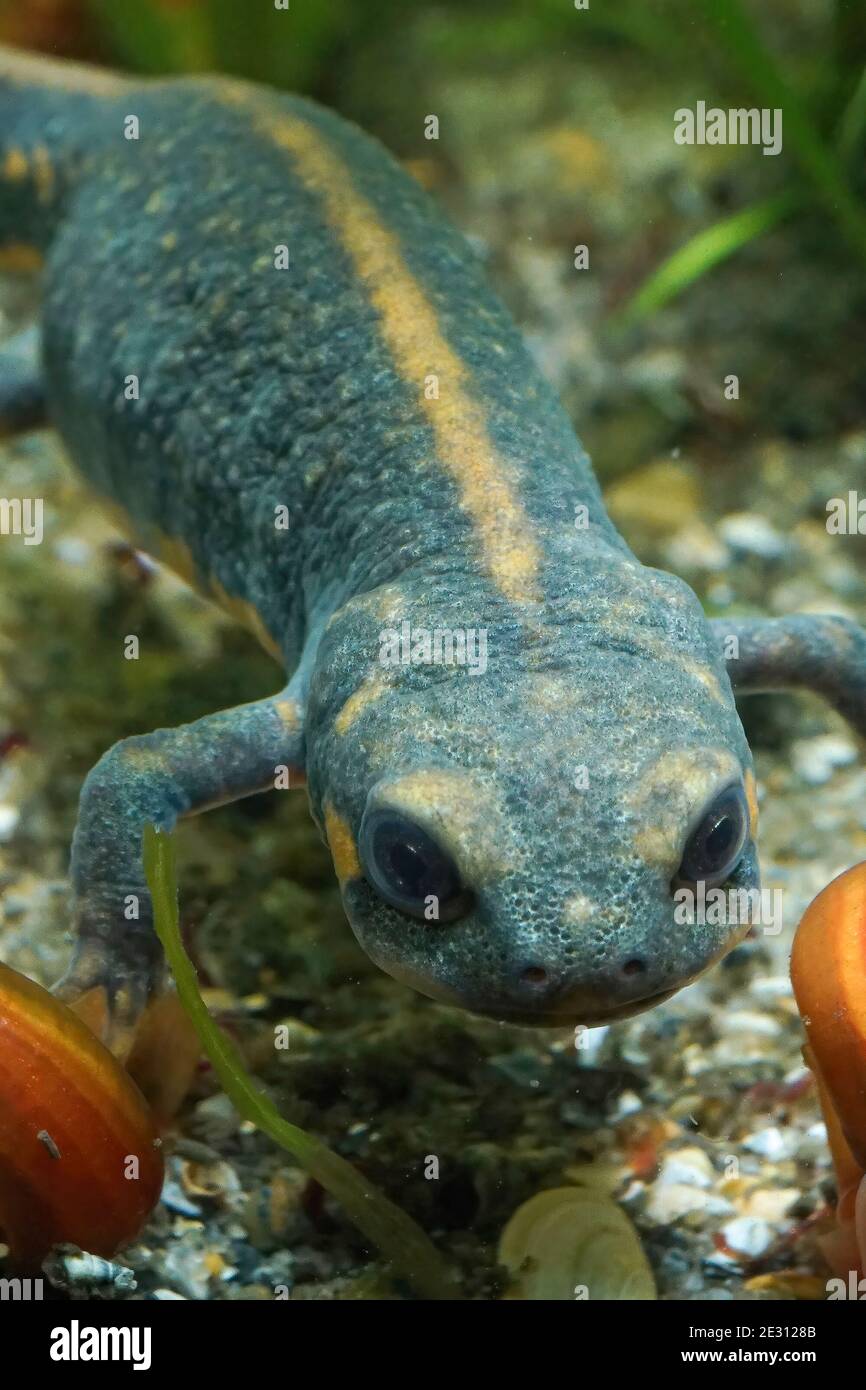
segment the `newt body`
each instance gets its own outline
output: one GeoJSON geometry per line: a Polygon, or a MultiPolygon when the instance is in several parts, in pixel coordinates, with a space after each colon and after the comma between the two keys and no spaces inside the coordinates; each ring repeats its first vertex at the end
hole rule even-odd
{"type": "MultiPolygon", "coordinates": [[[[109,1036],[118,1049],[162,976],[140,861],[143,824],[171,827],[178,818],[272,785],[281,766],[305,772],[312,812],[331,848],[350,923],[373,960],[425,993],[500,1017],[538,1023],[608,1020],[651,1005],[699,974],[746,932],[749,923],[676,923],[674,886],[702,881],[740,889],[757,885],[754,778],[720,639],[690,589],[676,577],[641,566],[608,519],[586,454],[465,241],[377,142],[313,103],[216,77],[140,84],[4,54],[0,59],[0,250],[12,265],[45,258],[40,391],[77,466],[132,517],[139,541],[252,622],[287,670],[288,682],[273,698],[116,744],[88,775],[71,859],[78,949],[62,993],[106,992],[109,1036]],[[485,669],[458,656],[484,633],[485,669]],[[452,660],[432,660],[437,632],[452,660]],[[123,911],[130,894],[142,905],[135,921],[123,911]]],[[[863,727],[866,643],[859,628],[833,618],[740,626],[739,689],[814,682],[863,727]]],[[[0,371],[0,420],[15,421],[21,381],[0,371]]]]}

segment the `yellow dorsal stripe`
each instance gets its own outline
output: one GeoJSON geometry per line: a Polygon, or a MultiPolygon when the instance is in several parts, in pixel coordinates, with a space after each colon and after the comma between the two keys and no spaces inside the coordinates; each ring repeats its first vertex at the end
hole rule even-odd
{"type": "Polygon", "coordinates": [[[485,413],[468,388],[466,366],[444,337],[436,312],[404,259],[398,238],[382,222],[370,202],[353,187],[350,170],[308,123],[267,111],[246,88],[233,85],[222,93],[233,104],[251,105],[258,130],[292,157],[301,180],[320,197],[327,220],[336,233],[379,316],[382,335],[397,372],[413,389],[433,431],[438,459],[458,489],[461,505],[474,524],[486,570],[502,595],[514,603],[539,600],[539,553],[530,520],[516,494],[507,465],[492,442],[486,426],[485,413]],[[425,396],[425,378],[432,374],[439,378],[441,398],[430,400],[425,396]]]}

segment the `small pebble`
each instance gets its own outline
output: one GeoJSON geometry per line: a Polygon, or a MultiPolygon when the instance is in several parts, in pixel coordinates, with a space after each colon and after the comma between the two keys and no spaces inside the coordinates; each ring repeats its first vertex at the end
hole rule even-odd
{"type": "Polygon", "coordinates": [[[744,1141],[743,1147],[753,1153],[776,1162],[792,1157],[796,1153],[799,1137],[794,1131],[783,1131],[777,1127],[770,1127],[755,1133],[744,1141]]]}
{"type": "Polygon", "coordinates": [[[676,1150],[666,1157],[662,1164],[656,1184],[682,1183],[704,1188],[711,1187],[715,1181],[716,1175],[711,1162],[703,1150],[693,1147],[676,1150]]]}
{"type": "Polygon", "coordinates": [[[774,1240],[774,1234],[768,1222],[760,1218],[748,1217],[738,1217],[726,1224],[722,1229],[721,1233],[728,1247],[737,1253],[752,1258],[758,1257],[768,1249],[774,1240]]]}
{"type": "Polygon", "coordinates": [[[750,993],[757,999],[763,1002],[772,1003],[777,999],[790,997],[794,994],[789,975],[757,977],[750,985],[750,993]]]}
{"type": "Polygon", "coordinates": [[[759,1219],[777,1225],[783,1222],[791,1208],[802,1198],[799,1189],[789,1188],[762,1188],[750,1194],[745,1202],[743,1216],[759,1219]]]}
{"type": "Polygon", "coordinates": [[[91,563],[93,552],[92,546],[82,539],[75,537],[60,537],[54,543],[53,550],[58,559],[66,564],[78,567],[91,563]]]}
{"type": "Polygon", "coordinates": [[[718,1032],[724,1036],[733,1036],[745,1034],[752,1034],[770,1038],[777,1038],[783,1030],[780,1022],[769,1014],[743,1010],[734,1010],[720,1015],[715,1022],[718,1032]]]}
{"type": "Polygon", "coordinates": [[[672,1183],[654,1184],[646,1209],[647,1217],[656,1224],[663,1225],[676,1220],[694,1211],[704,1211],[707,1206],[708,1198],[706,1193],[692,1184],[672,1183]]]}
{"type": "Polygon", "coordinates": [[[643,1109],[643,1103],[637,1092],[626,1090],[619,1095],[612,1117],[612,1121],[625,1118],[638,1112],[643,1109]]]}
{"type": "Polygon", "coordinates": [[[829,781],[836,769],[848,766],[855,762],[858,756],[856,748],[852,742],[842,736],[827,734],[811,738],[795,740],[791,749],[791,759],[794,770],[802,781],[811,786],[823,785],[829,781]]]}
{"type": "Polygon", "coordinates": [[[729,514],[720,521],[718,531],[722,538],[733,550],[767,560],[775,560],[784,555],[789,545],[788,541],[763,517],[756,514],[743,512],[729,514]]]}
{"type": "Polygon", "coordinates": [[[195,1218],[202,1216],[202,1208],[190,1199],[183,1190],[179,1182],[173,1179],[167,1179],[164,1184],[161,1197],[161,1201],[169,1210],[185,1217],[195,1218]]]}
{"type": "MultiPolygon", "coordinates": [[[[687,524],[674,534],[664,547],[665,560],[676,571],[705,571],[716,573],[726,570],[731,560],[730,551],[709,528],[698,520],[687,524]]],[[[722,602],[721,607],[731,601],[731,592],[728,585],[715,584],[713,590],[722,590],[727,596],[722,602]]],[[[720,601],[714,597],[713,602],[720,601]]]]}

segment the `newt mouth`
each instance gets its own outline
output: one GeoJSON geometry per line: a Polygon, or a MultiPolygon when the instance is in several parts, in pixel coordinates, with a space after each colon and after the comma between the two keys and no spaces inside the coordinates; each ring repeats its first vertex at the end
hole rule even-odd
{"type": "Polygon", "coordinates": [[[401,964],[379,960],[379,964],[402,983],[440,1004],[462,1009],[475,1015],[503,1023],[536,1028],[566,1028],[581,1025],[596,1027],[627,1019],[665,1002],[698,976],[694,975],[679,979],[671,986],[622,1000],[605,1002],[604,993],[587,983],[581,986],[565,981],[557,988],[551,987],[541,980],[537,991],[531,990],[509,1001],[504,988],[499,998],[485,999],[401,964]]]}
{"type": "Polygon", "coordinates": [[[618,1004],[597,1009],[588,1009],[563,1002],[558,1006],[554,1003],[548,1008],[498,1008],[488,1009],[471,1005],[466,1005],[472,1013],[506,1023],[521,1026],[543,1028],[557,1028],[581,1025],[589,1027],[598,1027],[624,1020],[651,1009],[665,1002],[676,994],[681,985],[618,1004]]]}

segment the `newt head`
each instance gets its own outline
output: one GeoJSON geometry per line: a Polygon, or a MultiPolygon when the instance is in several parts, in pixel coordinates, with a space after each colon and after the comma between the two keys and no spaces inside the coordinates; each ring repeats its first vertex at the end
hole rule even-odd
{"type": "Polygon", "coordinates": [[[308,710],[311,803],[332,851],[349,922],[368,955],[391,975],[432,997],[501,1019],[535,1025],[599,1024],[649,1008],[698,976],[746,934],[754,917],[758,885],[751,761],[724,668],[697,601],[674,586],[663,609],[653,603],[663,581],[644,570],[648,590],[636,593],[634,574],[628,575],[629,603],[617,592],[602,605],[594,595],[595,622],[575,621],[564,611],[487,629],[484,669],[467,658],[480,644],[465,628],[459,645],[457,604],[419,596],[384,628],[369,625],[371,603],[349,606],[331,622],[318,658],[308,710]]]}

